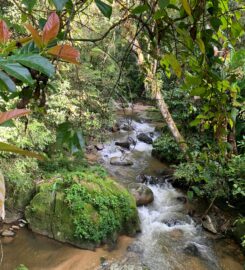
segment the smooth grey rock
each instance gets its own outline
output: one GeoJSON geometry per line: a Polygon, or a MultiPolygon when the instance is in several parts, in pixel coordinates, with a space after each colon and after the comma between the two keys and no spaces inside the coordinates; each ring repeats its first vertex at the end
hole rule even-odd
{"type": "Polygon", "coordinates": [[[212,220],[209,215],[207,215],[203,217],[202,220],[202,226],[208,231],[212,233],[217,234],[217,231],[214,225],[212,220]]]}
{"type": "Polygon", "coordinates": [[[16,234],[12,231],[10,230],[4,230],[1,234],[2,236],[7,237],[12,237],[16,234]]]}
{"type": "Polygon", "coordinates": [[[117,157],[113,157],[110,159],[110,163],[111,165],[120,166],[132,166],[133,164],[133,163],[130,159],[117,157]]]}
{"type": "Polygon", "coordinates": [[[129,187],[130,190],[132,195],[135,197],[136,203],[137,206],[141,206],[150,204],[154,199],[154,195],[151,189],[145,185],[140,183],[132,183],[134,184],[130,184],[129,187]]]}

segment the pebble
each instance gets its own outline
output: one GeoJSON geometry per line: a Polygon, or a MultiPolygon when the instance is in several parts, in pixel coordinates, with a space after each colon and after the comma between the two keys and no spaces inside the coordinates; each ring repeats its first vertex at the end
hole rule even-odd
{"type": "Polygon", "coordinates": [[[27,224],[28,222],[27,221],[23,219],[21,219],[17,220],[21,223],[27,224]]]}
{"type": "Polygon", "coordinates": [[[11,229],[12,228],[14,230],[19,230],[20,228],[20,227],[16,225],[12,225],[11,229]]]}
{"type": "Polygon", "coordinates": [[[2,232],[2,236],[7,237],[11,237],[15,235],[15,233],[13,231],[9,230],[5,230],[2,232]]]}

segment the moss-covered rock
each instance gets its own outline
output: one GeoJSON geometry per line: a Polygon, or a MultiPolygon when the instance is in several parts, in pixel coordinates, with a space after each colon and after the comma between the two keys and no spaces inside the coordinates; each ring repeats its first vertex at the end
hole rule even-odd
{"type": "Polygon", "coordinates": [[[63,242],[70,243],[81,248],[92,249],[99,244],[107,241],[114,240],[121,233],[132,235],[136,233],[139,229],[139,222],[135,200],[124,188],[107,177],[103,169],[96,167],[93,167],[74,172],[65,172],[61,175],[53,176],[51,180],[47,183],[40,185],[39,190],[26,209],[25,214],[30,227],[33,231],[57,240],[63,242]]]}

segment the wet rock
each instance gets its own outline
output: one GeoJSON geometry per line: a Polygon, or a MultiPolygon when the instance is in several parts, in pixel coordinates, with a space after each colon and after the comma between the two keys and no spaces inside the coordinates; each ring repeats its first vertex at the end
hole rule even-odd
{"type": "Polygon", "coordinates": [[[104,149],[104,145],[100,143],[98,144],[96,144],[95,147],[98,151],[100,151],[104,149]]]}
{"type": "Polygon", "coordinates": [[[169,236],[174,240],[179,240],[183,237],[184,233],[181,229],[175,229],[169,232],[169,236]]]}
{"type": "Polygon", "coordinates": [[[141,133],[137,135],[137,138],[138,140],[143,142],[147,144],[152,144],[153,142],[152,138],[146,134],[145,133],[141,133]]]}
{"type": "Polygon", "coordinates": [[[118,132],[120,129],[120,127],[118,123],[116,123],[111,127],[111,131],[114,132],[118,132]]]}
{"type": "Polygon", "coordinates": [[[147,183],[147,176],[143,174],[139,174],[141,175],[136,176],[136,183],[147,183]]]}
{"type": "Polygon", "coordinates": [[[115,145],[119,146],[126,149],[130,149],[130,142],[126,141],[124,142],[115,142],[115,145]]]}
{"type": "Polygon", "coordinates": [[[182,203],[185,204],[187,203],[187,198],[184,196],[180,196],[176,198],[177,201],[182,203]]]}
{"type": "Polygon", "coordinates": [[[141,174],[136,177],[136,183],[143,183],[153,185],[162,184],[166,181],[162,178],[160,178],[156,177],[143,174],[141,174]]]}
{"type": "Polygon", "coordinates": [[[130,195],[127,190],[109,178],[105,177],[102,178],[96,174],[96,171],[87,170],[87,178],[80,177],[72,178],[69,182],[65,181],[67,174],[63,177],[63,184],[57,185],[55,195],[50,191],[52,187],[57,181],[55,178],[41,185],[38,192],[34,197],[25,211],[25,215],[30,229],[35,232],[64,243],[68,243],[81,248],[93,250],[100,244],[114,242],[118,236],[122,231],[127,235],[134,235],[139,229],[139,220],[136,205],[133,196],[130,195]],[[74,194],[74,189],[83,191],[72,196],[72,203],[68,203],[66,199],[67,193],[74,194]],[[84,235],[76,235],[77,228],[82,228],[84,235]],[[79,206],[73,208],[72,204],[79,199],[79,206]],[[97,197],[102,198],[98,206],[97,197]],[[95,234],[101,238],[94,239],[95,234]],[[115,204],[114,207],[111,207],[111,202],[115,204]],[[111,228],[112,223],[117,225],[111,228]]]}
{"type": "Polygon", "coordinates": [[[19,223],[19,227],[22,228],[26,226],[26,224],[24,223],[19,223]]]}
{"type": "Polygon", "coordinates": [[[189,243],[184,249],[184,253],[186,253],[188,255],[195,256],[199,256],[200,254],[198,247],[193,243],[189,243]]]}
{"type": "Polygon", "coordinates": [[[138,254],[142,254],[143,253],[143,249],[140,245],[134,244],[130,244],[132,245],[128,246],[127,251],[129,252],[133,252],[138,254]]]}
{"type": "Polygon", "coordinates": [[[151,189],[145,185],[140,183],[134,183],[129,186],[129,188],[133,196],[135,197],[136,203],[137,206],[141,206],[150,204],[154,199],[154,195],[151,189]]]}
{"type": "Polygon", "coordinates": [[[28,222],[24,219],[19,219],[18,221],[21,223],[27,224],[28,222]]]}
{"type": "Polygon", "coordinates": [[[11,228],[14,230],[19,230],[20,228],[20,227],[16,225],[12,225],[11,228]]]}
{"type": "Polygon", "coordinates": [[[134,127],[132,125],[128,124],[123,124],[121,127],[122,130],[127,131],[133,131],[134,129],[134,127]]]}
{"type": "Polygon", "coordinates": [[[209,215],[207,215],[203,217],[202,220],[202,226],[208,231],[212,233],[217,234],[217,231],[212,220],[209,215]]]}
{"type": "Polygon", "coordinates": [[[170,219],[166,221],[163,222],[169,227],[174,227],[174,226],[183,224],[183,222],[179,220],[174,219],[170,219]]]}
{"type": "Polygon", "coordinates": [[[111,165],[120,166],[132,166],[133,164],[133,163],[130,159],[118,157],[113,157],[110,159],[110,163],[111,165]]]}
{"type": "Polygon", "coordinates": [[[1,234],[2,236],[7,237],[12,237],[16,234],[12,231],[10,230],[4,230],[1,234]]]}
{"type": "Polygon", "coordinates": [[[152,139],[154,136],[154,132],[150,132],[149,134],[152,139]]]}
{"type": "Polygon", "coordinates": [[[6,211],[6,215],[4,221],[5,224],[11,224],[18,220],[19,219],[23,217],[23,213],[19,212],[14,212],[6,211]]]}

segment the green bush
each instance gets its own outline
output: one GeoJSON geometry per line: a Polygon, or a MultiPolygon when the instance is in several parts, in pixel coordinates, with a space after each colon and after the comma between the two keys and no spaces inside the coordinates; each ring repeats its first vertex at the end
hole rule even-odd
{"type": "Polygon", "coordinates": [[[5,177],[6,189],[6,205],[8,209],[15,210],[23,210],[26,205],[28,204],[32,197],[35,190],[35,181],[41,176],[38,170],[38,164],[35,159],[19,157],[17,158],[12,158],[7,160],[5,159],[0,159],[0,166],[3,173],[5,177]]]}
{"type": "Polygon", "coordinates": [[[193,161],[179,164],[176,169],[175,174],[176,179],[182,181],[190,187],[191,192],[193,192],[198,196],[205,196],[210,198],[219,197],[233,199],[240,199],[245,196],[245,183],[244,179],[245,171],[245,156],[233,156],[230,160],[226,160],[221,156],[212,155],[210,152],[203,152],[194,157],[193,161]]]}
{"type": "Polygon", "coordinates": [[[178,145],[174,139],[169,133],[164,133],[166,134],[162,134],[155,142],[154,140],[153,146],[152,155],[157,158],[163,161],[170,163],[177,163],[183,160],[183,155],[178,145]]]}

